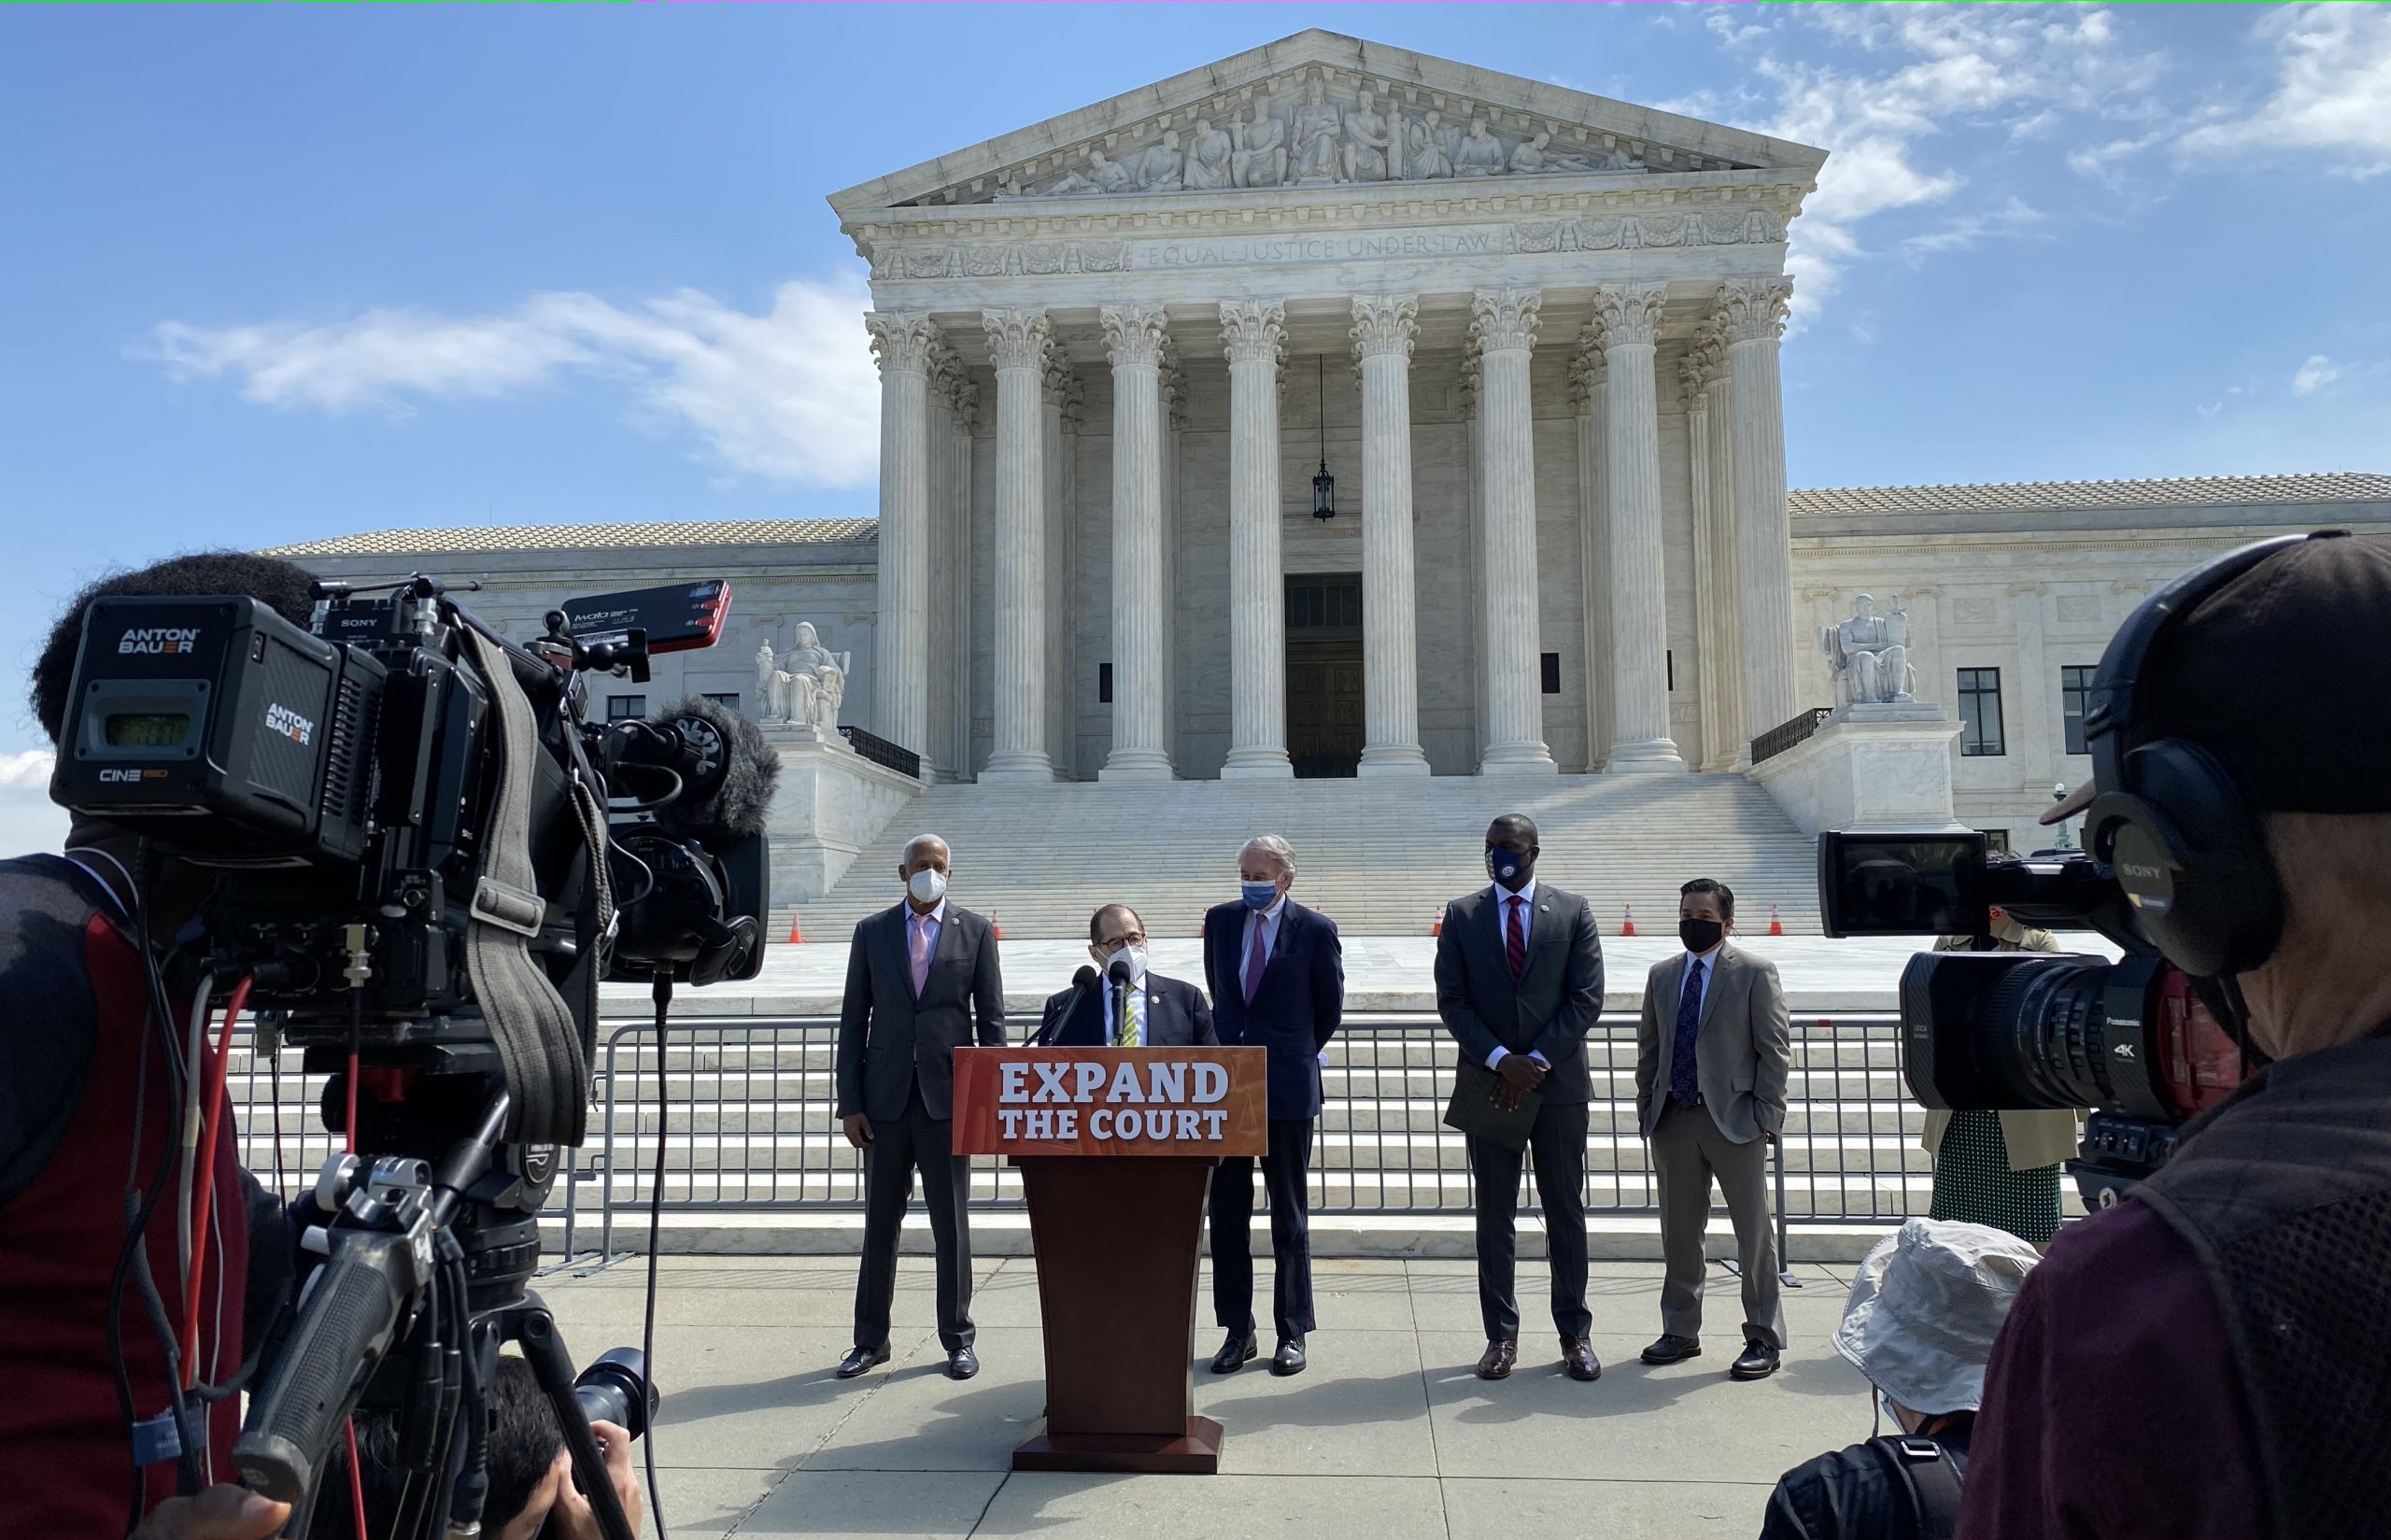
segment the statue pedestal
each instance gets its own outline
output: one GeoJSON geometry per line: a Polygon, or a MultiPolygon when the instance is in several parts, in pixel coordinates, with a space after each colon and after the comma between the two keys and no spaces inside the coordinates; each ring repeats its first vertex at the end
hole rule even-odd
{"type": "Polygon", "coordinates": [[[777,726],[764,729],[782,764],[769,827],[771,848],[771,892],[775,901],[803,904],[822,897],[844,874],[856,857],[922,789],[921,782],[862,758],[842,738],[815,728],[777,726]]]}
{"type": "Polygon", "coordinates": [[[1806,835],[1850,829],[1954,831],[1966,827],[1954,817],[1950,746],[1960,729],[1933,703],[1846,705],[1812,737],[1751,767],[1747,773],[1771,793],[1806,835]]]}

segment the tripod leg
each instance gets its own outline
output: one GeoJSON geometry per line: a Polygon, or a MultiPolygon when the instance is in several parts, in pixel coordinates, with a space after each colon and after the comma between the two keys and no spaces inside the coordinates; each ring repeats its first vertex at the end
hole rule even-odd
{"type": "Polygon", "coordinates": [[[510,1313],[510,1324],[540,1387],[548,1396],[572,1459],[578,1483],[608,1540],[634,1540],[634,1532],[618,1498],[595,1435],[574,1392],[573,1364],[552,1318],[535,1295],[528,1295],[524,1305],[510,1313]]]}

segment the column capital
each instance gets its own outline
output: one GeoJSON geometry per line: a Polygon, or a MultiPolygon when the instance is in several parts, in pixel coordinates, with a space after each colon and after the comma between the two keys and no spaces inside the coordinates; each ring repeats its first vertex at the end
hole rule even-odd
{"type": "Polygon", "coordinates": [[[1530,289],[1509,289],[1495,290],[1477,290],[1472,298],[1470,335],[1480,351],[1525,350],[1533,347],[1540,322],[1541,290],[1530,289]]]}
{"type": "Polygon", "coordinates": [[[1600,318],[1596,316],[1582,329],[1576,342],[1569,363],[1568,377],[1572,403],[1580,416],[1590,411],[1594,392],[1606,383],[1606,366],[1604,352],[1604,334],[1600,318]]]}
{"type": "Polygon", "coordinates": [[[1782,337],[1789,311],[1791,285],[1790,277],[1775,276],[1751,279],[1730,279],[1720,284],[1716,312],[1728,344],[1760,340],[1775,341],[1782,337]]]}
{"type": "Polygon", "coordinates": [[[1355,295],[1351,302],[1352,323],[1349,332],[1357,360],[1379,356],[1396,356],[1408,360],[1414,351],[1417,331],[1418,296],[1414,294],[1355,295]]]}
{"type": "Polygon", "coordinates": [[[1158,389],[1166,422],[1171,428],[1183,429],[1187,422],[1189,400],[1186,379],[1180,357],[1175,350],[1166,350],[1160,364],[1158,389]]]}
{"type": "Polygon", "coordinates": [[[928,374],[932,352],[942,345],[942,333],[926,312],[871,312],[864,317],[876,361],[883,374],[912,373],[928,374]]]}
{"type": "Polygon", "coordinates": [[[1665,302],[1666,286],[1659,282],[1597,286],[1593,292],[1593,304],[1604,329],[1606,348],[1616,346],[1653,346],[1665,302]]]}
{"type": "Polygon", "coordinates": [[[1064,350],[1049,336],[1041,360],[1041,389],[1043,404],[1061,407],[1068,403],[1075,375],[1071,363],[1064,350]]]}
{"type": "Polygon", "coordinates": [[[1268,361],[1275,366],[1282,364],[1285,357],[1284,304],[1273,301],[1226,301],[1218,304],[1224,355],[1231,363],[1268,361]]]}
{"type": "Polygon", "coordinates": [[[1687,411],[1707,411],[1709,374],[1699,350],[1691,350],[1679,360],[1677,370],[1681,402],[1687,411]]]}
{"type": "Polygon", "coordinates": [[[998,371],[1022,369],[1042,371],[1052,330],[1043,309],[983,310],[982,321],[987,339],[992,362],[998,371]]]}
{"type": "Polygon", "coordinates": [[[1143,305],[1102,306],[1100,316],[1109,359],[1115,369],[1132,366],[1158,367],[1168,340],[1167,317],[1163,307],[1143,305]]]}

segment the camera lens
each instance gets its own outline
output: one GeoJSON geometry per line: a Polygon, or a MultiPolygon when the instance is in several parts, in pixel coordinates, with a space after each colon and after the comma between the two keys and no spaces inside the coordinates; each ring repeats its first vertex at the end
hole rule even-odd
{"type": "Polygon", "coordinates": [[[1906,1074],[1913,1089],[1929,1106],[1977,1109],[2104,1108],[2143,1119],[2168,1114],[2167,1067],[2154,1057],[2164,1045],[2163,958],[2137,955],[2114,964],[2098,957],[2013,954],[1933,953],[1917,955],[1904,974],[1902,995],[1906,1074]]]}
{"type": "Polygon", "coordinates": [[[2017,1100],[2003,1105],[2032,1108],[2071,1108],[2104,1105],[2114,1098],[2109,1078],[2108,1022],[2104,998],[2111,970],[2104,959],[2043,959],[2004,970],[1975,1001],[1972,1023],[1987,1070],[2017,1100]]]}

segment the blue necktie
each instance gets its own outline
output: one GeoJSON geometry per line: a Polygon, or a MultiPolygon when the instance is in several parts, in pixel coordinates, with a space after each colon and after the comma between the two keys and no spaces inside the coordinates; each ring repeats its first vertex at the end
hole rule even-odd
{"type": "Polygon", "coordinates": [[[1689,967],[1677,1017],[1673,1054],[1671,1088],[1674,1096],[1683,1107],[1691,1108],[1700,1103],[1696,1045],[1703,996],[1703,961],[1694,958],[1689,967]]]}

